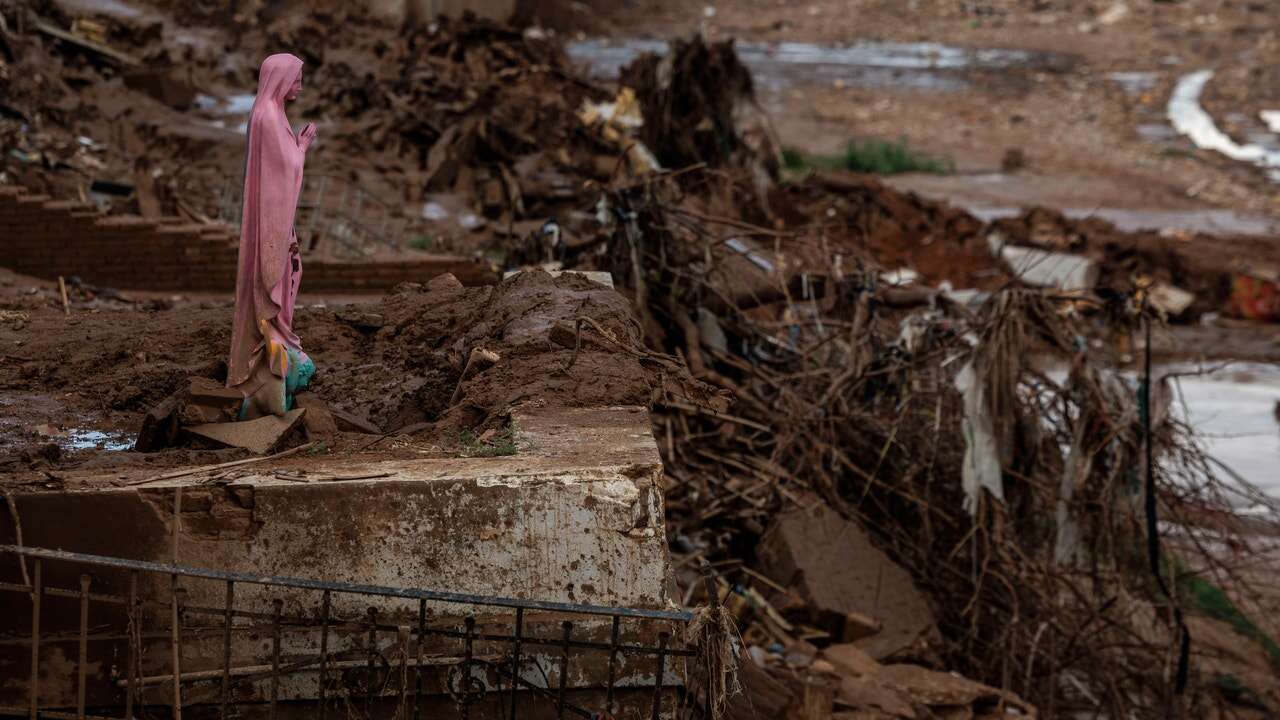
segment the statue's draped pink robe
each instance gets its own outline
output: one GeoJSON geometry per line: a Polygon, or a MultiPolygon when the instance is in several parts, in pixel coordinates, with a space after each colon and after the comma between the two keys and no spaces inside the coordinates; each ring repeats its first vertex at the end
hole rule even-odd
{"type": "Polygon", "coordinates": [[[284,110],[285,99],[302,72],[303,62],[289,53],[267,56],[260,68],[257,93],[248,126],[235,313],[227,384],[250,396],[263,384],[253,374],[259,363],[267,362],[273,374],[284,379],[289,367],[288,349],[301,352],[300,341],[292,330],[293,313],[301,275],[301,263],[294,246],[294,217],[303,179],[304,152],[292,130],[284,110]]]}

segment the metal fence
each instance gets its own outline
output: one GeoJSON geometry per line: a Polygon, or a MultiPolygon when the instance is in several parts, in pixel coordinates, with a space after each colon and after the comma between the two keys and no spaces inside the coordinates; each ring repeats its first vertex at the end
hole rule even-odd
{"type": "Polygon", "coordinates": [[[510,718],[674,718],[691,696],[684,691],[684,664],[698,653],[680,641],[691,612],[609,607],[255,575],[4,544],[0,592],[0,671],[0,715],[53,718],[220,717],[510,718]],[[368,602],[371,606],[357,614],[352,607],[368,602]]]}
{"type": "MultiPolygon", "coordinates": [[[[331,255],[370,256],[381,250],[399,251],[411,231],[411,219],[401,216],[402,208],[385,201],[377,195],[336,175],[309,173],[305,177],[298,201],[295,227],[303,253],[319,250],[331,255]]],[[[239,227],[242,209],[242,179],[229,177],[218,201],[218,218],[232,227],[239,227]]]]}

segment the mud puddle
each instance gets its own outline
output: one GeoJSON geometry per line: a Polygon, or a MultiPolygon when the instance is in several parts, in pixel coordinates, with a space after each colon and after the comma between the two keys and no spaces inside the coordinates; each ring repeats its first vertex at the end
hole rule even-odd
{"type": "Polygon", "coordinates": [[[66,431],[65,437],[57,439],[59,444],[65,449],[74,450],[83,450],[94,449],[110,451],[121,451],[130,450],[134,444],[134,439],[131,434],[120,432],[108,432],[77,428],[66,431]]]}
{"type": "MultiPolygon", "coordinates": [[[[1280,435],[1280,420],[1276,417],[1280,403],[1280,369],[1266,365],[1239,363],[1208,374],[1178,377],[1173,380],[1178,414],[1201,434],[1204,450],[1216,460],[1273,498],[1280,499],[1280,435]]],[[[1182,373],[1193,372],[1195,368],[1169,367],[1164,372],[1182,373]]],[[[1244,498],[1240,498],[1241,509],[1248,509],[1244,498]]]]}
{"type": "MultiPolygon", "coordinates": [[[[1153,368],[1153,376],[1167,378],[1172,391],[1172,415],[1194,429],[1201,449],[1211,458],[1211,470],[1230,487],[1233,479],[1242,479],[1280,503],[1280,474],[1275,471],[1280,465],[1280,420],[1276,417],[1280,404],[1280,368],[1264,364],[1239,362],[1203,365],[1173,364],[1153,368]]],[[[1237,509],[1263,511],[1244,492],[1232,499],[1237,509]]],[[[1136,396],[1140,380],[1138,372],[1124,370],[1121,374],[1136,396]]],[[[1067,371],[1060,368],[1047,374],[1057,382],[1066,382],[1067,371]]],[[[1178,468],[1166,467],[1166,471],[1176,475],[1178,468]]]]}
{"type": "MultiPolygon", "coordinates": [[[[1274,234],[1277,229],[1277,222],[1264,216],[1247,214],[1225,209],[1175,210],[1118,208],[1063,208],[1062,213],[1072,219],[1098,218],[1110,222],[1123,232],[1174,230],[1192,233],[1223,236],[1236,236],[1240,235],[1263,236],[1274,234]]],[[[1015,217],[1023,213],[1022,208],[973,205],[963,207],[966,211],[987,222],[999,219],[1015,217]]]]}
{"type": "MultiPolygon", "coordinates": [[[[866,41],[844,46],[796,42],[765,43],[755,42],[737,42],[735,47],[741,60],[752,72],[758,87],[775,92],[800,83],[826,83],[846,86],[944,91],[958,91],[968,87],[966,73],[977,70],[998,71],[1020,66],[1039,67],[1061,66],[1071,63],[1066,56],[1002,49],[969,49],[935,43],[903,43],[866,41]]],[[[663,55],[668,48],[664,41],[634,38],[621,40],[593,39],[570,43],[567,48],[570,59],[589,67],[592,74],[601,79],[616,79],[621,68],[646,51],[663,55]]]]}
{"type": "Polygon", "coordinates": [[[241,134],[246,133],[248,120],[256,95],[250,94],[238,94],[222,97],[215,97],[207,95],[198,95],[195,100],[195,108],[207,117],[204,121],[207,125],[241,134]]]}
{"type": "Polygon", "coordinates": [[[1122,183],[1089,175],[1047,175],[989,172],[948,175],[902,175],[888,178],[884,181],[895,189],[915,192],[927,197],[948,202],[987,222],[1019,215],[1027,207],[1041,205],[1058,209],[1072,219],[1098,218],[1111,222],[1122,232],[1167,230],[1221,236],[1270,236],[1280,229],[1280,223],[1265,215],[1215,207],[1169,208],[1141,207],[1142,198],[1135,198],[1133,207],[1117,207],[1103,204],[1123,196],[1126,189],[1122,183]]]}
{"type": "Polygon", "coordinates": [[[56,4],[67,12],[99,15],[125,21],[160,20],[159,16],[145,9],[121,0],[57,0],[56,4]]]}

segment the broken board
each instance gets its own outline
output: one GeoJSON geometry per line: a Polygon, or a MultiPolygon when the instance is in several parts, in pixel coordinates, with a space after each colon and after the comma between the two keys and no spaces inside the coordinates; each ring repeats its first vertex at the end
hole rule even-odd
{"type": "Polygon", "coordinates": [[[876,547],[861,527],[823,504],[810,509],[798,509],[782,514],[762,540],[760,551],[761,571],[779,584],[792,587],[809,603],[822,611],[845,615],[854,613],[873,618],[884,625],[877,634],[857,640],[854,644],[876,660],[887,658],[910,648],[921,640],[931,638],[936,632],[933,612],[907,572],[876,547]]]}
{"type": "Polygon", "coordinates": [[[191,434],[226,446],[243,448],[258,454],[266,454],[276,449],[301,422],[306,412],[306,408],[297,408],[281,416],[270,415],[246,421],[201,424],[184,429],[191,434]]]}

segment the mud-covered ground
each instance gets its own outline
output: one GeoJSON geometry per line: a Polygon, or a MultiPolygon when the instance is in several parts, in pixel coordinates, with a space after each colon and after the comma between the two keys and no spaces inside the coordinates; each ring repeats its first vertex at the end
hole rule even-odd
{"type": "MultiPolygon", "coordinates": [[[[664,40],[700,29],[713,39],[736,36],[757,92],[785,143],[813,153],[836,153],[850,137],[906,138],[912,148],[956,162],[953,175],[898,175],[885,182],[973,210],[974,216],[885,190],[869,179],[804,181],[780,186],[771,201],[788,229],[832,221],[822,237],[839,248],[846,233],[883,266],[915,268],[926,284],[991,289],[1007,279],[988,257],[982,222],[1036,203],[1156,230],[1135,239],[1093,223],[1082,249],[1069,238],[1086,226],[1049,223],[1068,248],[1104,253],[1104,275],[1122,285],[1136,272],[1179,284],[1199,294],[1198,319],[1157,335],[1158,346],[1167,357],[1273,361],[1280,356],[1280,332],[1223,318],[1224,274],[1253,265],[1280,268],[1280,246],[1268,236],[1222,239],[1179,232],[1185,226],[1228,234],[1266,231],[1276,201],[1273,187],[1258,168],[1199,150],[1171,132],[1164,112],[1172,86],[1185,74],[1209,66],[1222,68],[1204,103],[1217,115],[1221,101],[1262,76],[1246,70],[1272,40],[1274,21],[1256,5],[1197,0],[1180,3],[908,3],[886,0],[795,4],[772,0],[729,0],[707,4],[638,0],[570,15],[563,27],[576,29],[568,53],[607,87],[611,71],[641,49],[660,49],[664,40]],[[1005,162],[1012,149],[1023,155],[1021,168],[1005,162]],[[831,53],[875,42],[866,53],[831,53]],[[1125,265],[1139,251],[1144,261],[1125,265]]],[[[500,363],[487,390],[467,388],[461,405],[446,408],[467,352],[477,344],[509,348],[521,314],[545,315],[546,307],[524,305],[504,287],[428,293],[414,289],[354,305],[304,297],[298,328],[321,368],[315,392],[389,432],[419,424],[417,452],[447,451],[451,433],[494,426],[513,404],[540,397],[571,404],[646,402],[654,380],[637,385],[636,359],[623,353],[591,376],[554,374],[565,353],[543,345],[532,365],[500,363]],[[494,294],[513,303],[502,317],[482,313],[494,294]],[[598,383],[616,371],[620,382],[598,383]]],[[[61,463],[76,462],[76,446],[127,446],[145,411],[193,374],[219,379],[229,336],[230,298],[78,303],[64,317],[53,285],[7,276],[0,278],[0,390],[0,453],[52,442],[68,449],[61,463]]],[[[111,44],[173,54],[159,63],[192,70],[191,87],[208,99],[180,113],[113,77],[86,55],[62,56],[60,81],[92,92],[41,109],[49,127],[75,116],[76,104],[96,104],[102,117],[72,130],[115,128],[141,118],[142,137],[111,131],[105,157],[122,161],[163,150],[210,163],[210,173],[235,173],[241,141],[228,103],[250,87],[254,52],[269,42],[286,42],[308,52],[316,24],[303,12],[249,24],[242,18],[194,17],[185,26],[165,2],[131,3],[162,24],[161,37],[112,35],[111,44]],[[215,51],[238,29],[239,43],[220,65],[215,51]]],[[[318,116],[330,139],[359,125],[364,86],[342,75],[350,66],[385,73],[399,67],[396,53],[373,62],[379,29],[360,20],[350,26],[351,47],[330,48],[302,117],[318,116]]],[[[374,159],[350,156],[338,142],[320,143],[311,172],[342,164],[363,181],[382,175],[419,182],[422,152],[392,159],[389,143],[374,159]]],[[[624,297],[598,289],[583,308],[556,307],[550,318],[570,321],[578,311],[603,312],[617,328],[630,327],[624,297]]],[[[415,140],[404,128],[384,129],[403,99],[394,83],[382,88],[394,108],[366,112],[380,142],[415,140]]],[[[538,101],[570,138],[583,145],[570,105],[538,101]]],[[[1032,218],[1010,222],[1016,241],[1045,234],[1032,218]]],[[[160,465],[207,461],[174,451],[149,460],[160,465]]],[[[119,7],[87,1],[54,3],[68,11],[119,7]]],[[[576,166],[556,159],[555,182],[576,166]]],[[[529,182],[524,193],[530,213],[552,211],[532,203],[529,182]]],[[[469,49],[458,64],[484,67],[469,49]]],[[[383,452],[403,441],[383,441],[369,452],[383,452]]],[[[27,79],[11,78],[12,88],[29,92],[27,79]]],[[[452,78],[455,66],[440,65],[438,78],[452,78]]],[[[58,166],[58,177],[80,171],[58,166]]]]}
{"type": "MultiPolygon", "coordinates": [[[[377,436],[346,432],[327,442],[325,452],[408,458],[465,452],[463,437],[503,428],[518,408],[648,405],[657,392],[696,393],[693,382],[677,364],[646,358],[626,299],[613,290],[570,273],[558,278],[534,271],[492,287],[464,288],[447,275],[426,286],[406,285],[378,300],[328,306],[303,296],[294,326],[319,369],[311,389],[331,406],[365,418],[392,437],[373,443],[377,436]],[[578,317],[588,318],[615,339],[605,339],[588,326],[579,352],[549,339],[556,322],[572,328],[578,317]],[[456,402],[451,401],[469,353],[478,346],[500,354],[498,363],[462,382],[456,402]]],[[[20,481],[60,482],[64,478],[109,480],[137,476],[139,469],[219,462],[246,456],[240,451],[178,448],[145,454],[127,450],[147,410],[196,376],[225,381],[225,357],[229,346],[232,308],[228,301],[154,300],[134,304],[103,300],[74,302],[70,316],[63,313],[56,286],[7,273],[0,277],[0,404],[0,477],[20,481]]]]}
{"type": "MultiPolygon", "coordinates": [[[[1220,128],[1240,144],[1256,140],[1267,130],[1258,113],[1280,107],[1280,77],[1273,69],[1278,19],[1268,4],[1217,0],[1038,3],[1003,0],[967,3],[888,0],[814,0],[799,4],[777,0],[724,0],[691,4],[669,0],[637,0],[629,3],[596,3],[587,30],[612,35],[617,43],[635,37],[663,38],[700,29],[712,38],[736,37],[743,45],[760,47],[759,65],[769,69],[758,86],[785,143],[814,152],[837,153],[851,137],[904,138],[921,152],[954,160],[956,173],[947,177],[906,175],[892,183],[992,214],[1036,204],[1112,219],[1123,225],[1271,234],[1280,194],[1261,169],[1194,146],[1172,128],[1166,112],[1176,83],[1202,69],[1215,71],[1202,100],[1220,128]]],[[[1280,134],[1260,139],[1280,148],[1280,134]]]]}

